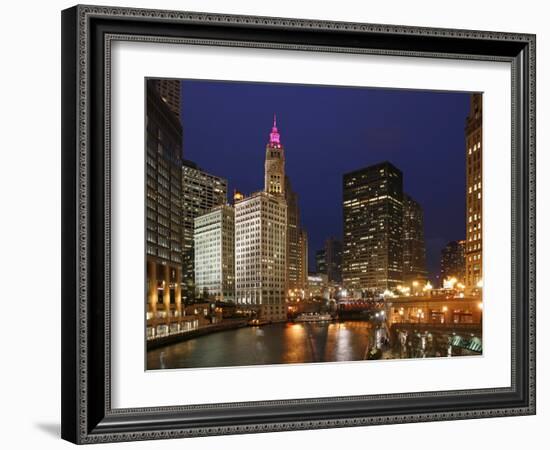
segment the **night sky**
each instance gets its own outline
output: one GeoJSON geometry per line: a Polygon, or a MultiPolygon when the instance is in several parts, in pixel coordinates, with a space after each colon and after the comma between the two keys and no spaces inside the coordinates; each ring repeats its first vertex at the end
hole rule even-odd
{"type": "Polygon", "coordinates": [[[196,162],[205,171],[229,179],[229,197],[235,188],[246,194],[263,189],[263,177],[265,150],[275,113],[286,157],[286,172],[298,196],[302,224],[308,233],[310,271],[315,270],[314,252],[323,247],[324,240],[331,235],[342,239],[342,174],[387,160],[403,171],[404,190],[423,206],[428,270],[433,281],[439,269],[440,251],[448,241],[465,239],[465,175],[464,126],[469,107],[469,93],[417,91],[301,85],[183,80],[182,88],[183,158],[196,162]]]}

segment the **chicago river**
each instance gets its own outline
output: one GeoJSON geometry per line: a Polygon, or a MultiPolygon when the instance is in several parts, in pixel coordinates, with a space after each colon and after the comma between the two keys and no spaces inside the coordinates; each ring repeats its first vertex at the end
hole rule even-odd
{"type": "Polygon", "coordinates": [[[343,322],[297,323],[270,324],[259,327],[248,327],[215,333],[147,351],[147,369],[213,367],[291,363],[301,363],[335,361],[350,361],[367,359],[367,354],[370,348],[376,345],[376,326],[368,322],[347,321],[343,322]]]}

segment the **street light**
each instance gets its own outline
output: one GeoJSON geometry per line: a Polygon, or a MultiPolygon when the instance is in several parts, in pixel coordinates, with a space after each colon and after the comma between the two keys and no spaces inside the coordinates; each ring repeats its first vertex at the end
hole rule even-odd
{"type": "Polygon", "coordinates": [[[446,289],[453,289],[455,285],[456,285],[458,281],[455,276],[450,278],[447,278],[443,280],[443,288],[446,289]]]}
{"type": "Polygon", "coordinates": [[[423,291],[426,292],[430,292],[433,288],[433,287],[429,281],[428,281],[426,285],[423,287],[423,291]]]}

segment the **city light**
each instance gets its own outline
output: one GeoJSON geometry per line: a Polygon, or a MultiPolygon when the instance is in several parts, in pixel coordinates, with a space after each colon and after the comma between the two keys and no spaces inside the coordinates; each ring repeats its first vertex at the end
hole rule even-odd
{"type": "Polygon", "coordinates": [[[446,289],[453,289],[455,285],[456,285],[458,281],[455,276],[450,278],[447,278],[443,280],[443,288],[446,289]]]}
{"type": "MultiPolygon", "coordinates": [[[[233,158],[234,167],[219,165],[220,176],[211,175],[191,161],[181,162],[181,151],[173,159],[157,151],[156,140],[148,148],[147,187],[147,294],[146,331],[148,350],[189,340],[184,358],[177,352],[166,352],[176,365],[198,360],[225,366],[317,361],[332,358],[339,361],[371,359],[373,343],[380,359],[468,355],[482,353],[450,345],[456,330],[458,340],[470,334],[481,340],[483,306],[482,302],[481,225],[480,207],[473,210],[458,219],[468,230],[431,223],[434,214],[446,212],[429,205],[429,194],[407,182],[407,190],[403,189],[404,172],[389,161],[359,168],[350,161],[349,172],[333,174],[342,191],[332,201],[343,213],[336,216],[337,229],[329,216],[336,211],[318,184],[333,185],[315,169],[315,158],[308,158],[307,165],[293,166],[300,158],[287,159],[275,115],[266,145],[257,149],[255,167],[245,158],[233,158]],[[304,177],[311,177],[311,188],[323,214],[301,216],[302,208],[317,207],[317,203],[303,202],[304,177]],[[255,191],[233,191],[233,202],[227,186],[253,189],[238,177],[256,171],[263,184],[255,191]],[[211,334],[216,348],[195,359],[193,352],[203,352],[211,334]],[[431,248],[434,237],[450,242],[443,248],[431,248]],[[299,174],[302,179],[294,192],[289,174],[299,174]],[[206,194],[203,198],[188,189],[195,185],[206,194]],[[431,253],[441,250],[440,267],[433,267],[439,256],[431,253]],[[166,166],[169,174],[182,172],[180,177],[163,175],[166,166]],[[181,234],[173,238],[170,229],[181,229],[181,234]],[[417,192],[421,195],[416,201],[408,194],[417,192]],[[169,214],[157,214],[163,207],[169,214]],[[194,344],[199,338],[205,346],[194,344]]],[[[166,111],[162,115],[146,117],[161,131],[166,111]]],[[[460,214],[463,203],[442,204],[460,214]]],[[[165,133],[169,146],[181,150],[182,146],[165,133]]],[[[422,172],[406,175],[407,180],[421,179],[422,172]]],[[[479,191],[467,174],[466,186],[479,191]]],[[[299,130],[299,124],[288,124],[294,131],[299,130]]],[[[458,130],[465,128],[461,119],[458,130]]]]}

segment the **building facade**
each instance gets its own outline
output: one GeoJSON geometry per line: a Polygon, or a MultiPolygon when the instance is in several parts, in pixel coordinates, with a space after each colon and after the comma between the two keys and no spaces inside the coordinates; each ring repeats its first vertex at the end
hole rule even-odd
{"type": "Polygon", "coordinates": [[[423,211],[421,205],[410,196],[404,193],[403,198],[403,282],[409,284],[415,281],[427,281],[426,258],[426,252],[424,236],[424,228],[423,211]]]}
{"type": "Polygon", "coordinates": [[[287,220],[288,224],[287,231],[287,286],[290,296],[290,290],[294,293],[304,290],[307,285],[307,260],[308,256],[307,235],[306,231],[301,227],[300,220],[300,214],[298,202],[298,196],[293,190],[288,175],[285,178],[285,197],[287,204],[287,220]]]}
{"type": "Polygon", "coordinates": [[[326,270],[327,278],[329,283],[334,283],[338,284],[342,282],[342,242],[334,237],[329,237],[325,242],[325,248],[326,270]]]}
{"type": "Polygon", "coordinates": [[[308,246],[308,236],[306,231],[301,227],[299,237],[299,247],[298,270],[298,276],[301,283],[298,289],[307,290],[308,286],[309,255],[308,246]]]}
{"type": "Polygon", "coordinates": [[[467,177],[466,192],[466,238],[465,249],[466,271],[466,291],[471,292],[482,286],[482,281],[482,187],[482,144],[483,140],[482,127],[482,93],[471,94],[469,115],[466,120],[465,134],[466,138],[466,173],[467,177]]]}
{"type": "MultiPolygon", "coordinates": [[[[296,197],[290,190],[287,194],[286,188],[288,181],[285,176],[285,154],[274,116],[273,124],[265,152],[264,177],[264,190],[243,198],[235,196],[235,270],[236,302],[256,310],[262,320],[283,321],[287,318],[285,302],[287,297],[289,276],[288,265],[288,254],[291,243],[288,238],[289,225],[287,195],[292,198],[293,222],[298,233],[299,222],[296,197]]],[[[293,249],[293,255],[297,256],[299,249],[299,234],[296,234],[293,249]]],[[[293,277],[298,278],[298,258],[293,261],[293,277]]]]}
{"type": "MultiPolygon", "coordinates": [[[[146,263],[147,285],[147,337],[152,338],[178,331],[182,325],[181,288],[181,239],[181,213],[180,209],[181,191],[182,128],[180,122],[160,95],[158,80],[148,80],[146,86],[147,95],[146,106],[146,131],[147,135],[146,164],[146,263]]],[[[179,81],[172,79],[173,89],[179,89],[179,81]]]]}
{"type": "Polygon", "coordinates": [[[465,241],[451,241],[441,250],[440,271],[440,283],[442,288],[444,279],[456,278],[458,282],[464,284],[465,282],[465,273],[466,269],[465,260],[465,241]]]}
{"type": "Polygon", "coordinates": [[[191,161],[183,160],[181,170],[181,216],[182,238],[182,262],[183,266],[182,279],[182,293],[184,302],[188,303],[195,301],[195,269],[194,264],[195,260],[194,249],[194,222],[195,218],[218,206],[227,204],[227,180],[223,178],[207,173],[191,161]]]}
{"type": "Polygon", "coordinates": [[[328,285],[328,276],[324,273],[308,273],[308,287],[309,297],[312,299],[328,299],[328,292],[329,294],[328,285]]]}
{"type": "Polygon", "coordinates": [[[180,120],[181,95],[181,80],[177,79],[158,79],[154,81],[161,98],[168,107],[177,120],[180,120]]]}
{"type": "Polygon", "coordinates": [[[235,203],[235,273],[236,303],[252,308],[257,310],[262,319],[274,321],[286,320],[286,311],[285,306],[286,290],[287,206],[284,197],[266,192],[258,192],[235,203]]]}
{"type": "Polygon", "coordinates": [[[222,205],[214,208],[208,212],[194,219],[195,275],[195,285],[196,293],[195,297],[203,300],[228,301],[233,302],[235,298],[235,215],[233,207],[228,205],[222,205]]]}
{"type": "Polygon", "coordinates": [[[299,268],[301,255],[300,236],[300,223],[298,201],[298,196],[292,189],[288,175],[285,178],[285,197],[287,205],[287,290],[294,291],[299,289],[303,289],[303,278],[299,268]]]}
{"type": "Polygon", "coordinates": [[[315,254],[316,269],[316,273],[326,274],[327,272],[326,251],[324,247],[323,249],[317,250],[315,254]]]}
{"type": "Polygon", "coordinates": [[[384,162],[343,175],[343,209],[344,231],[342,263],[343,285],[355,296],[377,294],[394,289],[402,283],[403,269],[403,246],[402,242],[403,224],[403,183],[401,171],[388,162],[384,162]]]}

